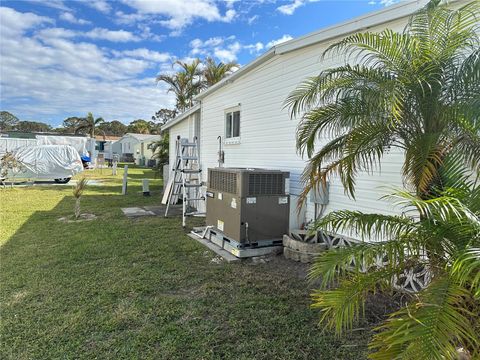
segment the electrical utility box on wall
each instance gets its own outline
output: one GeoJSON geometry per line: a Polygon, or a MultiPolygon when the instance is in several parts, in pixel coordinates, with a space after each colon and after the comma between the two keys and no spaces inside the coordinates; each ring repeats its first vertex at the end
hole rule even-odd
{"type": "Polygon", "coordinates": [[[329,201],[329,183],[328,181],[323,184],[319,184],[316,189],[312,189],[310,192],[310,202],[320,205],[328,205],[329,201]]]}
{"type": "Polygon", "coordinates": [[[284,171],[252,168],[209,168],[208,173],[208,187],[206,195],[207,211],[206,220],[207,224],[223,234],[228,240],[232,240],[237,243],[237,247],[246,247],[267,246],[277,244],[272,240],[281,241],[283,235],[288,232],[290,207],[290,199],[288,194],[289,180],[289,173],[284,171]]]}

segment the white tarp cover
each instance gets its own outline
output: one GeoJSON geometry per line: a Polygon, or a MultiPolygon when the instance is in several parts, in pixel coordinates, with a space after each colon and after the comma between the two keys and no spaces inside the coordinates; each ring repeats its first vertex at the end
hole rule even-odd
{"type": "Polygon", "coordinates": [[[38,146],[26,146],[18,148],[13,152],[18,161],[22,163],[25,169],[21,172],[13,175],[17,178],[29,178],[52,179],[58,179],[71,177],[76,174],[83,171],[83,165],[79,153],[74,147],[67,145],[42,145],[38,146]]]}
{"type": "Polygon", "coordinates": [[[88,139],[87,137],[63,136],[38,135],[37,134],[38,145],[69,145],[74,147],[78,151],[80,155],[88,155],[87,143],[88,139]]]}

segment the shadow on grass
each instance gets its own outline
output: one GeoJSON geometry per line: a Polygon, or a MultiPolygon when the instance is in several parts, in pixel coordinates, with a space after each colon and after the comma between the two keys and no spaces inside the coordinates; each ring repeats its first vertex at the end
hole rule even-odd
{"type": "MultiPolygon", "coordinates": [[[[98,358],[107,359],[130,358],[155,359],[362,359],[368,332],[357,333],[355,338],[337,339],[327,333],[320,334],[316,327],[318,316],[308,308],[310,290],[304,280],[295,275],[298,266],[278,257],[276,266],[270,263],[253,266],[249,263],[231,264],[213,262],[214,254],[183,234],[179,218],[148,217],[131,220],[123,216],[120,207],[159,204],[159,199],[139,196],[103,195],[99,187],[97,193],[82,197],[82,212],[98,215],[96,220],[73,223],[59,222],[57,218],[73,214],[74,199],[67,195],[50,211],[35,212],[0,249],[2,261],[1,299],[2,303],[1,342],[0,347],[3,359],[98,358]]],[[[39,198],[50,196],[47,191],[40,191],[39,198]]]]}

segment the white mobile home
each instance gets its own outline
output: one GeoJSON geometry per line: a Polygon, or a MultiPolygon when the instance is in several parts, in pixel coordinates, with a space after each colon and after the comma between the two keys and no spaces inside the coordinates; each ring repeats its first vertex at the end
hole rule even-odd
{"type": "Polygon", "coordinates": [[[121,153],[122,161],[134,161],[136,165],[147,165],[152,158],[154,153],[151,147],[153,143],[154,143],[162,139],[160,135],[144,134],[128,133],[118,140],[118,142],[121,146],[121,153]]]}
{"type": "MultiPolygon", "coordinates": [[[[197,96],[199,104],[185,113],[172,120],[163,127],[170,132],[170,164],[174,163],[174,143],[177,136],[188,138],[198,135],[200,147],[200,164],[203,170],[201,179],[206,183],[208,173],[205,169],[217,166],[218,139],[221,135],[225,156],[225,167],[256,167],[290,171],[290,183],[291,205],[290,227],[294,228],[314,217],[313,204],[307,204],[305,215],[297,216],[295,208],[302,188],[300,177],[306,162],[296,151],[296,130],[299,120],[291,119],[287,109],[283,108],[284,101],[292,90],[307,77],[316,75],[322,70],[343,64],[345,59],[341,56],[322,59],[321,55],[328,46],[349,34],[359,31],[381,31],[386,28],[401,31],[412,13],[425,5],[426,1],[406,1],[381,10],[307,35],[275,46],[261,56],[197,96]]],[[[402,187],[401,168],[403,153],[391,151],[382,162],[381,171],[371,174],[360,174],[357,179],[356,201],[346,196],[339,180],[334,178],[330,186],[330,200],[325,212],[341,209],[353,209],[370,212],[394,213],[395,209],[379,198],[394,187],[402,187]]]]}

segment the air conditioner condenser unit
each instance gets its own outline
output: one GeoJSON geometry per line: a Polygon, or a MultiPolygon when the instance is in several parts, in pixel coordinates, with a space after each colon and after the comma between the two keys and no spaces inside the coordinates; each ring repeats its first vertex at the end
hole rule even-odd
{"type": "Polygon", "coordinates": [[[290,207],[289,188],[289,173],[284,171],[253,168],[209,168],[208,173],[208,186],[206,196],[207,213],[206,218],[207,226],[212,227],[213,241],[221,242],[222,248],[227,242],[228,248],[237,249],[230,252],[237,256],[254,256],[259,253],[245,250],[282,245],[282,236],[288,232],[290,207]]]}

